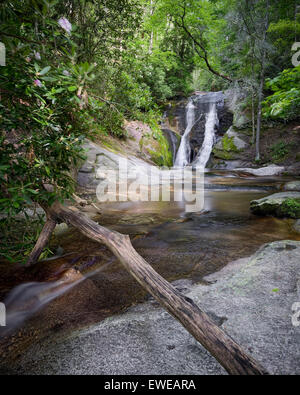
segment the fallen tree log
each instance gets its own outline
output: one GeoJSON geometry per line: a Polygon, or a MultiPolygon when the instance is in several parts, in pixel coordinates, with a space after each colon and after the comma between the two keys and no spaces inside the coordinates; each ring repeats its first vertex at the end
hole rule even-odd
{"type": "MultiPolygon", "coordinates": [[[[268,373],[261,365],[250,356],[229,336],[216,325],[193,301],[182,294],[167,281],[158,274],[137,252],[132,245],[129,236],[113,231],[101,226],[81,213],[70,209],[57,202],[48,208],[45,208],[48,218],[55,222],[64,222],[76,228],[86,236],[107,246],[127,270],[138,282],[148,292],[193,335],[195,339],[203,345],[216,359],[226,370],[229,374],[240,375],[264,375],[268,373]]],[[[37,251],[41,251],[42,243],[46,241],[46,236],[37,242],[38,246],[34,255],[34,259],[37,260],[37,251]]],[[[50,221],[45,232],[54,224],[50,221]]],[[[35,262],[31,258],[30,265],[35,262]]]]}

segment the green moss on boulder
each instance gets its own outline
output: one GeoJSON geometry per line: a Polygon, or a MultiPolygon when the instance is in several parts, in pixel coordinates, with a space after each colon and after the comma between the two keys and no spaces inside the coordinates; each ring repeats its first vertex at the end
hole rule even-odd
{"type": "Polygon", "coordinates": [[[270,216],[293,218],[295,219],[300,218],[300,192],[286,192],[284,193],[279,193],[257,200],[252,201],[250,204],[250,208],[253,213],[257,215],[261,215],[265,216],[272,215],[270,216]]]}

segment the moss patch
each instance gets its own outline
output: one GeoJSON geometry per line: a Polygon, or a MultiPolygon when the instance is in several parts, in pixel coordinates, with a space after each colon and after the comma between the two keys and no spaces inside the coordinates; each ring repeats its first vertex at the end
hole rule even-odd
{"type": "Polygon", "coordinates": [[[277,209],[277,215],[281,217],[287,217],[296,219],[300,218],[300,199],[294,199],[290,198],[285,200],[281,206],[277,209]]]}
{"type": "Polygon", "coordinates": [[[253,213],[257,215],[268,216],[273,216],[281,218],[291,218],[296,219],[300,218],[300,199],[288,198],[280,203],[274,199],[274,201],[266,199],[266,201],[259,204],[258,205],[256,200],[250,203],[250,208],[253,213]]]}
{"type": "Polygon", "coordinates": [[[216,148],[214,148],[213,151],[214,156],[217,158],[225,160],[232,160],[236,159],[236,157],[235,153],[230,152],[221,150],[216,148]]]}
{"type": "Polygon", "coordinates": [[[229,152],[237,152],[239,151],[235,144],[234,143],[234,137],[230,137],[227,135],[225,135],[222,140],[222,146],[224,151],[229,152]]]}

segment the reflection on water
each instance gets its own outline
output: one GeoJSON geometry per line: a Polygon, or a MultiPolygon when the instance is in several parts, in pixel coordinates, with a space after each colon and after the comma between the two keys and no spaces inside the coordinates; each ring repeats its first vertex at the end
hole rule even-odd
{"type": "MultiPolygon", "coordinates": [[[[300,240],[300,235],[292,231],[293,220],[281,220],[273,218],[262,218],[252,215],[249,210],[250,201],[267,195],[285,180],[247,179],[234,177],[230,174],[209,174],[205,181],[206,186],[204,211],[200,213],[185,213],[185,202],[123,202],[109,203],[101,205],[102,214],[95,219],[100,223],[112,229],[131,236],[132,242],[137,251],[163,276],[170,281],[182,278],[188,278],[196,282],[202,281],[204,276],[220,269],[230,261],[253,254],[262,244],[276,240],[291,239],[300,240]]],[[[19,351],[33,340],[32,331],[36,331],[38,338],[53,330],[70,329],[100,320],[146,298],[146,293],[125,270],[105,247],[88,239],[74,229],[55,241],[56,246],[62,247],[66,256],[55,260],[38,264],[43,271],[48,270],[50,274],[59,267],[79,269],[88,279],[73,288],[69,286],[69,292],[54,300],[48,293],[46,299],[52,300],[48,306],[34,316],[22,330],[21,340],[17,342],[19,351]]],[[[48,292],[52,291],[50,282],[48,292]]]]}

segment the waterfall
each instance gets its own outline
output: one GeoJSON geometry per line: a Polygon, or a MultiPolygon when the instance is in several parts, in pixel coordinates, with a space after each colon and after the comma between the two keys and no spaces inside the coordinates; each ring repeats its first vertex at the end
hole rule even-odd
{"type": "Polygon", "coordinates": [[[205,128],[205,134],[203,144],[194,162],[194,167],[200,167],[205,168],[208,161],[210,157],[215,140],[215,134],[216,126],[218,126],[218,118],[216,104],[212,103],[210,107],[209,113],[207,114],[205,128]]]}
{"type": "Polygon", "coordinates": [[[180,145],[177,153],[176,158],[174,165],[176,167],[183,167],[189,164],[190,162],[190,147],[188,137],[191,131],[195,121],[195,107],[191,98],[186,108],[186,123],[187,125],[184,133],[182,137],[180,145]]]}
{"type": "Polygon", "coordinates": [[[224,106],[224,94],[221,92],[212,92],[204,94],[198,93],[191,97],[186,107],[186,128],[182,137],[174,165],[176,167],[183,167],[191,164],[193,167],[204,168],[209,160],[215,140],[215,133],[219,125],[218,113],[224,106]]]}

